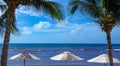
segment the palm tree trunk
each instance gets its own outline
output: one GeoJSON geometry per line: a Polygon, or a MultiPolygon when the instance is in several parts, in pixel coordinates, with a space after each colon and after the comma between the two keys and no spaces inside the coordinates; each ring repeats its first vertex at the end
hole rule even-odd
{"type": "Polygon", "coordinates": [[[1,66],[7,66],[7,61],[8,51],[9,45],[10,35],[11,31],[12,23],[14,20],[14,18],[15,10],[19,4],[19,1],[21,0],[6,0],[6,2],[8,6],[8,12],[7,16],[8,14],[6,22],[7,24],[6,25],[7,27],[6,28],[4,40],[2,51],[1,62],[1,66]]]}
{"type": "Polygon", "coordinates": [[[109,62],[110,66],[113,66],[113,61],[112,48],[111,40],[111,36],[110,32],[107,32],[106,34],[107,38],[108,50],[109,61],[110,63],[109,62]]]}
{"type": "Polygon", "coordinates": [[[9,43],[11,30],[12,23],[14,19],[14,14],[15,10],[12,5],[11,8],[8,9],[8,14],[6,22],[7,24],[6,23],[6,28],[4,40],[2,51],[1,62],[1,66],[7,66],[7,59],[8,53],[9,43]]]}
{"type": "Polygon", "coordinates": [[[14,15],[13,17],[14,14],[14,10],[10,9],[9,12],[10,13],[9,16],[8,15],[6,22],[7,20],[7,26],[6,24],[7,27],[6,28],[4,40],[2,51],[1,62],[1,66],[7,66],[7,58],[8,54],[9,42],[10,38],[11,28],[13,20],[14,15]]]}
{"type": "Polygon", "coordinates": [[[7,61],[8,49],[9,45],[10,33],[11,23],[9,22],[7,22],[7,25],[5,34],[3,46],[2,51],[1,62],[1,66],[7,66],[7,61]]]}

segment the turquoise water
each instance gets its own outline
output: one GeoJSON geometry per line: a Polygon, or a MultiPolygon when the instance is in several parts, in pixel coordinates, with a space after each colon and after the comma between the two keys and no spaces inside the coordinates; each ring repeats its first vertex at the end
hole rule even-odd
{"type": "MultiPolygon", "coordinates": [[[[27,51],[32,54],[42,59],[43,60],[39,60],[33,61],[35,60],[30,60],[26,62],[26,66],[65,66],[65,61],[56,61],[50,60],[50,57],[54,56],[61,53],[65,51],[69,51],[74,54],[84,59],[83,61],[68,61],[68,66],[103,66],[103,64],[97,63],[90,63],[86,61],[97,56],[101,54],[109,52],[107,50],[107,45],[105,44],[70,44],[72,43],[68,44],[38,44],[34,43],[28,44],[18,43],[20,44],[10,44],[9,52],[8,54],[8,58],[19,53],[26,51],[27,51]]],[[[117,57],[119,61],[120,59],[120,44],[113,44],[113,55],[116,59],[117,57]]],[[[23,60],[10,60],[8,59],[8,66],[23,66],[23,60]]],[[[120,66],[120,63],[115,63],[115,66],[120,66]]],[[[0,48],[2,48],[2,44],[0,44],[0,48]]],[[[108,66],[108,65],[109,64],[105,65],[108,66]]],[[[1,53],[1,49],[0,51],[1,53]]]]}

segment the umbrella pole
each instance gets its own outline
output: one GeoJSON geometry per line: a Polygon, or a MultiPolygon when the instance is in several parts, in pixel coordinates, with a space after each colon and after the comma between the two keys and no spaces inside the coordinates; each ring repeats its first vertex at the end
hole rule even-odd
{"type": "Polygon", "coordinates": [[[105,66],[105,62],[104,65],[105,66]]]}
{"type": "Polygon", "coordinates": [[[24,58],[24,66],[25,66],[25,62],[26,60],[24,58]]]}
{"type": "Polygon", "coordinates": [[[67,59],[66,61],[66,66],[67,66],[67,59]]]}

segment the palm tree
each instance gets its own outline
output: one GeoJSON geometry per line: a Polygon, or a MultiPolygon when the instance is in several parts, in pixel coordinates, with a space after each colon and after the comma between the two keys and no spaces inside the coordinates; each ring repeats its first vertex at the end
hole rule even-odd
{"type": "Polygon", "coordinates": [[[108,52],[109,58],[110,66],[113,66],[112,50],[111,36],[111,32],[114,27],[119,24],[120,18],[120,1],[118,0],[71,0],[68,5],[68,7],[70,10],[70,14],[74,14],[77,10],[82,12],[88,15],[89,15],[94,18],[96,23],[99,23],[97,24],[101,27],[102,31],[104,31],[106,33],[107,41],[108,52]]]}
{"type": "Polygon", "coordinates": [[[63,20],[63,16],[61,8],[59,4],[60,3],[52,2],[54,1],[44,0],[4,0],[5,4],[6,2],[7,8],[7,9],[0,19],[2,22],[1,21],[2,25],[6,26],[5,31],[4,41],[2,51],[1,62],[1,66],[7,66],[7,58],[9,45],[10,33],[12,32],[11,29],[14,30],[16,30],[13,28],[16,28],[15,23],[15,11],[19,6],[20,5],[27,6],[28,7],[32,7],[38,10],[39,11],[43,11],[48,14],[54,19],[63,20]]]}

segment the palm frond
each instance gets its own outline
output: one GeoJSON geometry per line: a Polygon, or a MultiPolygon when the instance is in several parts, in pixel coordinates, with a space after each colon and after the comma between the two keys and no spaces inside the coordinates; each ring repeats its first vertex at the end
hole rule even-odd
{"type": "Polygon", "coordinates": [[[8,6],[4,5],[0,2],[0,11],[2,11],[3,12],[7,7],[8,6]]]}
{"type": "Polygon", "coordinates": [[[5,12],[5,13],[1,15],[0,20],[0,31],[1,35],[3,35],[5,31],[5,21],[7,20],[5,20],[7,17],[7,13],[8,11],[5,12]]]}
{"type": "MultiPolygon", "coordinates": [[[[81,12],[89,15],[95,18],[96,18],[103,17],[100,5],[98,8],[97,4],[98,5],[94,0],[90,3],[88,3],[89,1],[86,2],[85,0],[85,2],[80,0],[71,0],[68,5],[68,9],[69,9],[71,14],[75,13],[75,11],[79,10],[81,12]]],[[[101,19],[102,18],[100,18],[100,19],[101,19]]]]}
{"type": "Polygon", "coordinates": [[[21,0],[19,4],[25,6],[31,6],[32,2],[32,0],[21,0]]]}
{"type": "Polygon", "coordinates": [[[69,9],[71,14],[75,13],[75,11],[79,11],[83,13],[87,13],[86,14],[91,16],[96,19],[97,19],[97,23],[101,24],[99,23],[101,22],[103,24],[107,24],[103,22],[107,22],[105,21],[109,20],[109,24],[114,24],[110,26],[113,26],[120,22],[120,0],[71,0],[68,5],[69,9]]]}
{"type": "Polygon", "coordinates": [[[79,10],[79,6],[80,4],[79,3],[81,2],[81,4],[86,4],[85,3],[80,1],[78,0],[71,0],[68,4],[69,13],[72,14],[76,13],[74,12],[78,10],[79,10]]]}
{"type": "Polygon", "coordinates": [[[12,19],[14,19],[12,23],[11,29],[11,33],[15,35],[18,35],[19,33],[19,31],[16,26],[16,19],[14,14],[14,18],[12,19]]]}
{"type": "Polygon", "coordinates": [[[28,0],[30,1],[26,0],[24,0],[28,2],[24,3],[26,2],[22,2],[21,4],[24,5],[28,6],[27,5],[31,7],[31,6],[36,9],[50,15],[52,18],[60,20],[63,20],[64,14],[63,16],[62,8],[59,3],[51,1],[45,0],[28,0]]]}
{"type": "Polygon", "coordinates": [[[22,6],[23,5],[32,7],[47,14],[51,16],[53,18],[59,20],[63,20],[63,16],[64,17],[62,10],[62,7],[59,3],[51,1],[45,0],[24,0],[22,1],[21,2],[22,6]]]}
{"type": "MultiPolygon", "coordinates": [[[[8,17],[7,18],[8,14],[8,10],[6,10],[6,11],[0,18],[0,30],[2,34],[5,32],[5,29],[7,25],[6,24],[7,21],[6,21],[8,17]]],[[[12,23],[11,33],[15,35],[19,34],[18,33],[18,29],[16,27],[15,22],[16,20],[14,15],[14,18],[12,19],[14,19],[12,23]]]]}

